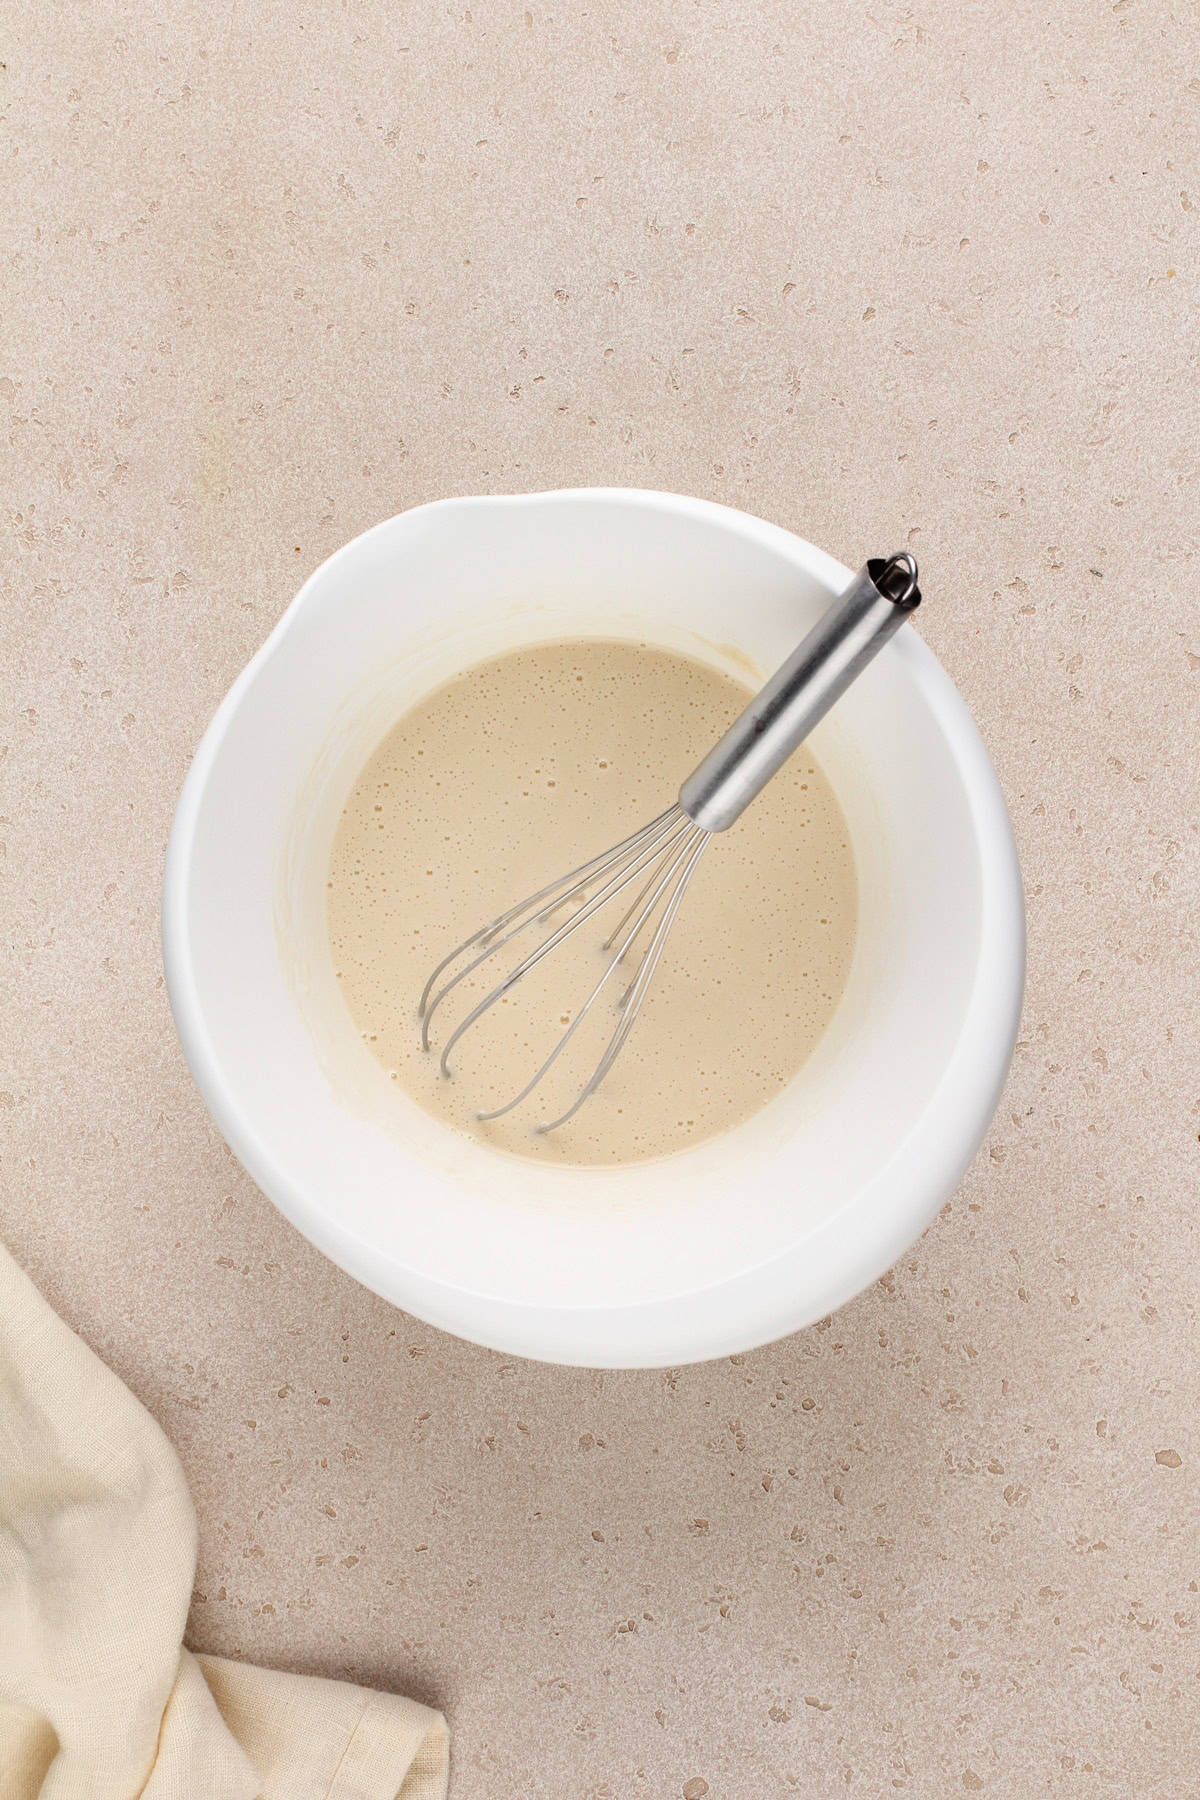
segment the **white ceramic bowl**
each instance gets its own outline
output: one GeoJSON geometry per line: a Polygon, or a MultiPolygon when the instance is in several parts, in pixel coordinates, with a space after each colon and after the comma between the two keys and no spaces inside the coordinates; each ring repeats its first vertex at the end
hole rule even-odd
{"type": "MultiPolygon", "coordinates": [[[[1013,837],[995,774],[963,702],[913,628],[906,627],[818,729],[812,745],[837,791],[852,835],[862,894],[859,942],[844,999],[816,1053],[779,1098],[735,1131],[665,1160],[613,1169],[562,1170],[510,1158],[453,1136],[396,1089],[362,1044],[337,991],[323,925],[326,868],[337,815],[370,749],[399,714],[458,669],[512,646],[570,635],[625,637],[684,649],[745,678],[775,669],[851,572],[787,531],[712,504],[651,491],[582,490],[515,497],[450,500],[412,510],[358,537],[315,572],[218,710],[189,772],[170,838],[163,903],[165,969],[178,1030],[198,1085],[227,1140],[268,1197],[323,1252],[384,1297],[446,1330],[513,1354],[593,1366],[668,1366],[752,1348],[820,1318],[888,1269],[948,1198],[985,1133],[1011,1057],[1023,984],[1025,919],[1013,837]]],[[[937,607],[938,573],[928,570],[928,606],[937,607]]]]}

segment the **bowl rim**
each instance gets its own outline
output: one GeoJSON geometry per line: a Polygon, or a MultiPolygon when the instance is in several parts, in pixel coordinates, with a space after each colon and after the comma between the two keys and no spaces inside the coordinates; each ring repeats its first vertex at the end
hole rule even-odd
{"type": "Polygon", "coordinates": [[[274,655],[314,590],[367,540],[434,512],[589,503],[654,510],[717,525],[790,560],[837,594],[852,578],[852,570],[796,534],[741,510],[664,490],[583,486],[513,494],[446,497],[406,509],[348,540],[313,570],[218,706],[199,744],[180,793],[165,858],[161,915],[164,973],[176,1030],[199,1091],[223,1136],[264,1194],[317,1248],[370,1289],[440,1328],[506,1354],[589,1367],[662,1367],[739,1353],[768,1343],[839,1307],[884,1273],[922,1232],[953,1191],[981,1144],[1007,1076],[1018,1029],[1025,980],[1025,907],[1015,840],[998,777],[965,702],[929,647],[913,632],[897,639],[911,677],[956,765],[966,798],[980,867],[981,925],[975,975],[956,1043],[926,1105],[873,1178],[800,1240],[734,1276],[690,1293],[596,1307],[536,1305],[483,1295],[394,1261],[319,1205],[277,1167],[225,1077],[205,1024],[187,925],[192,853],[207,781],[233,719],[261,667],[274,655]],[[800,1299],[817,1264],[823,1269],[821,1310],[800,1299]]]}

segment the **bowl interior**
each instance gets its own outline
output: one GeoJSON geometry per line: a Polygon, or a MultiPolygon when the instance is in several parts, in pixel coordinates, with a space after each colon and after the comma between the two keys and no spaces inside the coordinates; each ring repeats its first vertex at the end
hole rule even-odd
{"type": "Polygon", "coordinates": [[[563,1170],[511,1159],[451,1135],[392,1085],[358,1038],[337,993],[324,932],[324,881],[337,815],[367,755],[398,714],[459,669],[517,644],[572,635],[626,637],[681,649],[754,683],[774,669],[849,577],[846,570],[796,538],[722,509],[663,496],[597,492],[441,503],[395,518],[354,542],[318,570],[224,704],[198,755],[173,833],[164,912],[168,979],[182,1038],[203,1091],[232,1145],[270,1196],[324,1249],[378,1291],[450,1330],[529,1354],[603,1363],[682,1360],[768,1337],[817,1317],[883,1268],[930,1216],[985,1129],[991,1101],[943,1122],[941,1162],[912,1146],[929,1128],[973,1004],[988,913],[981,825],[980,783],[993,779],[951,686],[911,629],[902,632],[818,729],[812,744],[837,793],[851,831],[861,890],[858,944],[848,987],[829,1031],[788,1090],[736,1131],[668,1159],[616,1169],[563,1170]],[[772,1302],[759,1272],[777,1265],[772,1302]]]}

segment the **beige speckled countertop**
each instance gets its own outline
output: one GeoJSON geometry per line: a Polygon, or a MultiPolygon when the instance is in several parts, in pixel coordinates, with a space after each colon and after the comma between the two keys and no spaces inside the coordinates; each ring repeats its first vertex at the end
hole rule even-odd
{"type": "Polygon", "coordinates": [[[710,0],[588,7],[250,3],[59,7],[17,0],[0,67],[4,182],[0,435],[4,447],[2,1232],[54,1303],[147,1402],[182,1452],[201,1520],[194,1646],[404,1690],[446,1706],[454,1731],[456,1800],[752,1800],[777,1794],[1185,1796],[1200,1783],[1200,1475],[1197,1200],[1200,1148],[1198,425],[1200,34],[1195,13],[1155,0],[1005,7],[710,0]],[[865,546],[909,542],[921,553],[928,603],[920,625],[973,708],[1008,793],[1029,889],[1030,977],[1020,1051],[992,1132],[956,1198],[895,1272],[824,1325],[755,1354],[669,1373],[591,1374],[519,1363],[448,1339],[365,1293],[287,1227],[232,1160],[196,1096],[173,1035],[160,975],[156,907],[165,835],[188,760],[215,705],[313,565],[365,525],[431,496],[595,482],[672,487],[749,508],[857,563],[865,546]]]}

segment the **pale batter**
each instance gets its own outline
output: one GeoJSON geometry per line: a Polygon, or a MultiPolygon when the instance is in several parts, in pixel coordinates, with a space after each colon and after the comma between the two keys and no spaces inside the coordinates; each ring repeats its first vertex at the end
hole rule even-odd
{"type": "MultiPolygon", "coordinates": [[[[638,644],[589,640],[531,646],[472,668],[424,700],[394,727],[365,766],[338,825],[327,894],[330,945],[341,990],[360,1033],[395,1081],[444,1123],[518,1155],[579,1164],[625,1162],[672,1153],[739,1123],[785,1087],[808,1057],[835,1010],[849,971],[856,931],[856,876],[845,823],[833,792],[803,746],[734,827],[711,842],[686,897],[638,1022],[606,1081],[567,1126],[543,1136],[533,1126],[562,1112],[594,1066],[615,1016],[587,1019],[548,1081],[506,1118],[480,1126],[473,1115],[517,1094],[592,988],[603,965],[598,946],[625,904],[583,927],[464,1036],[454,1053],[452,1081],[421,1050],[416,1006],[428,975],[445,953],[496,914],[621,838],[672,804],[680,782],[745,706],[750,690],[691,658],[638,644]]],[[[437,1017],[438,1046],[484,988],[473,977],[437,1017]]],[[[493,983],[505,970],[494,961],[484,969],[493,983]]],[[[532,948],[539,927],[512,948],[532,948]]]]}

